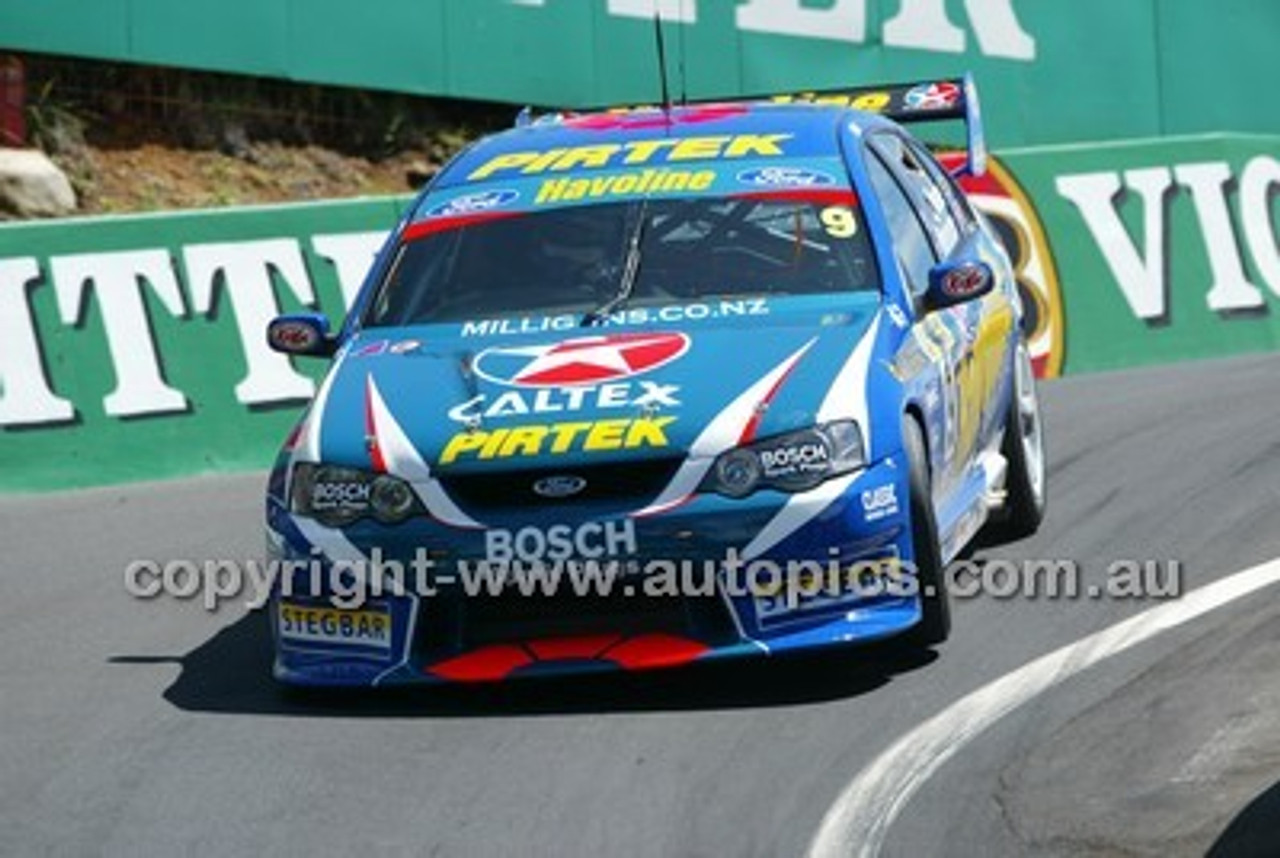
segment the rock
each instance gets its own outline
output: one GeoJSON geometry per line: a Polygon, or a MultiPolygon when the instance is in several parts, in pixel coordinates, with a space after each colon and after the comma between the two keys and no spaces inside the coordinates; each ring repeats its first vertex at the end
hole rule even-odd
{"type": "Polygon", "coordinates": [[[66,175],[40,150],[0,149],[0,210],[26,218],[63,216],[74,212],[77,207],[76,195],[66,175]]]}
{"type": "Polygon", "coordinates": [[[219,149],[223,154],[245,161],[252,161],[252,146],[246,128],[242,123],[232,120],[228,120],[226,125],[222,128],[220,134],[219,149]]]}

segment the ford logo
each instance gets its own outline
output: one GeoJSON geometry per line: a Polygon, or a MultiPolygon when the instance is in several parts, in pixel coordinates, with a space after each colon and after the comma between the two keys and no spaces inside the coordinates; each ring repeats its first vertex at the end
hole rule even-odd
{"type": "Polygon", "coordinates": [[[455,198],[432,208],[427,211],[428,217],[444,217],[463,216],[479,214],[507,206],[519,199],[520,195],[518,191],[507,189],[473,193],[455,198]]]}
{"type": "Polygon", "coordinates": [[[538,496],[557,499],[569,497],[577,494],[584,490],[587,484],[585,479],[572,475],[556,475],[540,479],[533,483],[532,489],[538,496]]]}
{"type": "Polygon", "coordinates": [[[836,184],[836,179],[828,173],[800,167],[782,166],[770,166],[741,172],[737,176],[739,183],[768,187],[797,187],[801,188],[829,186],[836,184]]]}

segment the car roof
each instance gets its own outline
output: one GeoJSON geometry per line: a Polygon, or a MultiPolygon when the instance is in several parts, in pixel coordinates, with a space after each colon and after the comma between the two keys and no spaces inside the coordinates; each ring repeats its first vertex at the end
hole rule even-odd
{"type": "Polygon", "coordinates": [[[819,157],[840,155],[839,130],[843,123],[862,129],[890,124],[883,117],[842,106],[821,104],[753,102],[675,106],[665,111],[658,108],[639,108],[578,114],[552,114],[532,120],[528,124],[484,137],[462,152],[435,180],[434,188],[456,186],[487,177],[484,168],[504,156],[601,147],[617,147],[620,167],[623,148],[645,141],[726,138],[766,139],[778,141],[787,156],[819,157]]]}

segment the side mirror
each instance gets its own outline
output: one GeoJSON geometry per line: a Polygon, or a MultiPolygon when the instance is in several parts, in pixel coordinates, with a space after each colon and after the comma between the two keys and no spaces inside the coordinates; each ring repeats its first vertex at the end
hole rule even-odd
{"type": "Polygon", "coordinates": [[[326,315],[315,313],[301,313],[278,316],[268,324],[266,333],[269,346],[276,352],[297,356],[331,357],[336,349],[336,344],[329,331],[329,323],[326,315]]]}
{"type": "Polygon", "coordinates": [[[991,267],[985,262],[972,259],[966,259],[957,262],[945,261],[932,268],[929,273],[929,283],[924,302],[926,309],[932,310],[953,306],[987,294],[994,288],[995,278],[991,267]]]}

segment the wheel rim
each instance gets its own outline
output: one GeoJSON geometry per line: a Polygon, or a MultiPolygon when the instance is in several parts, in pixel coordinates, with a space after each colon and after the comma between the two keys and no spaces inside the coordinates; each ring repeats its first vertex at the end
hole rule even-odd
{"type": "Polygon", "coordinates": [[[1038,398],[1032,366],[1025,343],[1018,346],[1018,357],[1016,369],[1018,428],[1029,484],[1037,506],[1042,505],[1044,482],[1043,435],[1038,398]]]}

